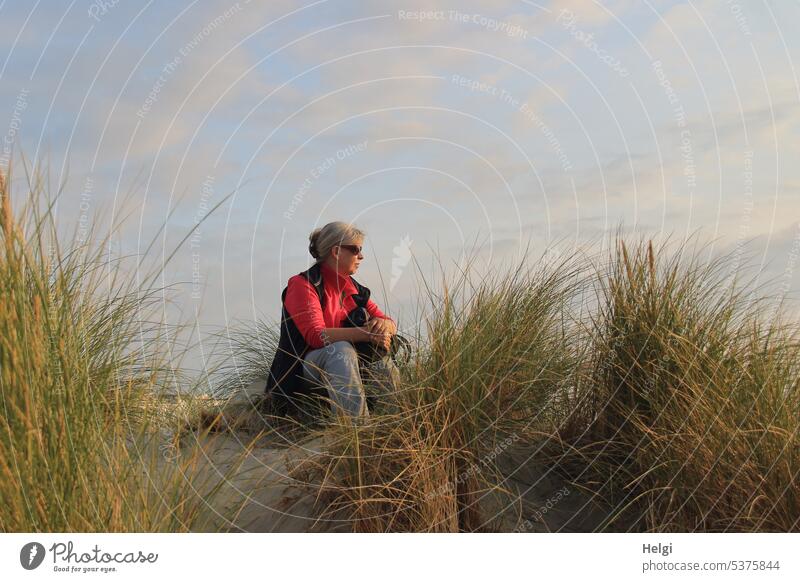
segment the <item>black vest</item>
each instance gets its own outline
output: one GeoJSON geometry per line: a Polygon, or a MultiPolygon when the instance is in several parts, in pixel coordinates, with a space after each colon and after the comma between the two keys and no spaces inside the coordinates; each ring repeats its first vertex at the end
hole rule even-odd
{"type": "MultiPolygon", "coordinates": [[[[279,340],[277,348],[266,383],[265,393],[273,398],[279,406],[284,404],[291,398],[300,394],[309,395],[316,392],[314,388],[305,378],[303,374],[302,359],[311,348],[307,345],[303,336],[286,310],[285,301],[288,286],[282,291],[282,310],[279,340]]],[[[321,263],[317,263],[306,271],[298,274],[306,279],[315,287],[322,309],[325,303],[324,285],[321,270],[321,263]]],[[[370,290],[360,284],[354,279],[350,277],[357,290],[357,294],[353,295],[357,307],[365,307],[370,296],[370,290]]]]}

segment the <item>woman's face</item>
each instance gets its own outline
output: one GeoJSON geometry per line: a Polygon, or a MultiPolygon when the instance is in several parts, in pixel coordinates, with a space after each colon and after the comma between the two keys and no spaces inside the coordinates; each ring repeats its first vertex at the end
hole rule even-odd
{"type": "Polygon", "coordinates": [[[343,275],[353,275],[357,270],[363,258],[362,252],[352,252],[357,249],[355,247],[361,248],[363,244],[363,239],[356,239],[339,246],[335,246],[332,250],[336,270],[343,275]]]}

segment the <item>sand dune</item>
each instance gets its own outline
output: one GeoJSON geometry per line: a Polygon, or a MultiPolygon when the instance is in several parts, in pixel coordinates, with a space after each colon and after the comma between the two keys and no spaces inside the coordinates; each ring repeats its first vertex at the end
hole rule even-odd
{"type": "MultiPolygon", "coordinates": [[[[169,454],[159,456],[160,466],[165,469],[176,466],[199,450],[197,473],[192,482],[203,499],[201,525],[196,531],[265,532],[347,532],[353,529],[346,515],[330,514],[317,473],[309,469],[320,464],[325,453],[325,435],[293,441],[280,431],[266,426],[262,415],[253,405],[263,389],[263,382],[258,380],[227,400],[214,403],[221,414],[216,418],[218,430],[202,437],[197,430],[182,435],[180,446],[169,454]],[[217,488],[213,497],[207,494],[217,488]]],[[[502,485],[509,493],[484,496],[480,501],[482,514],[486,517],[486,529],[490,531],[551,532],[592,532],[605,518],[607,511],[591,502],[589,497],[532,461],[532,445],[521,444],[503,452],[496,462],[506,480],[502,485]]]]}

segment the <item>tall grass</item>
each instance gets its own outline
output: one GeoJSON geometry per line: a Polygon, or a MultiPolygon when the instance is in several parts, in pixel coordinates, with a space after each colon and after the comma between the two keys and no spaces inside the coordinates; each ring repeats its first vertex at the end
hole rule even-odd
{"type": "MultiPolygon", "coordinates": [[[[724,276],[730,258],[701,262],[696,251],[617,237],[606,261],[594,267],[572,257],[552,266],[525,258],[512,270],[478,276],[469,266],[456,276],[442,274],[441,285],[425,284],[427,309],[411,360],[403,366],[400,390],[360,421],[330,415],[313,425],[251,415],[250,421],[290,442],[320,438],[324,449],[295,468],[294,476],[315,485],[328,506],[321,519],[341,520],[355,531],[509,531],[525,517],[524,495],[510,483],[531,464],[609,509],[604,520],[592,529],[611,531],[800,531],[800,347],[797,324],[772,316],[765,295],[724,276]],[[518,446],[527,452],[516,467],[501,462],[518,446]]],[[[178,408],[163,394],[168,384],[189,382],[175,375],[174,351],[156,315],[163,290],[135,286],[103,252],[108,239],[71,240],[63,250],[42,181],[34,175],[22,212],[14,212],[7,182],[0,183],[0,398],[0,531],[192,531],[214,529],[208,510],[218,489],[238,471],[236,458],[225,476],[200,468],[207,454],[203,430],[187,454],[167,462],[161,454],[168,425],[209,416],[203,405],[265,379],[277,341],[274,326],[261,322],[224,334],[217,368],[194,387],[210,393],[208,399],[183,397],[178,408]]]]}
{"type": "Polygon", "coordinates": [[[766,299],[735,283],[726,288],[723,275],[727,257],[703,265],[683,247],[671,255],[641,241],[631,248],[619,239],[607,271],[598,275],[601,311],[593,317],[592,361],[583,388],[594,415],[582,447],[590,471],[603,480],[602,492],[611,496],[618,509],[614,517],[627,523],[626,529],[654,531],[796,531],[800,517],[800,436],[800,391],[798,387],[800,356],[796,325],[782,325],[778,319],[767,319],[766,299]]]}
{"type": "Polygon", "coordinates": [[[12,208],[10,184],[0,173],[0,297],[0,489],[0,531],[183,531],[202,526],[198,517],[206,501],[192,494],[192,458],[165,465],[156,436],[163,423],[163,403],[159,397],[173,377],[162,326],[149,323],[159,300],[159,290],[142,290],[120,279],[119,266],[103,255],[109,238],[99,241],[91,231],[84,242],[74,235],[66,250],[61,247],[52,211],[54,201],[48,198],[40,174],[28,178],[30,186],[25,205],[17,215],[12,208]]]}
{"type": "Polygon", "coordinates": [[[357,423],[337,420],[327,432],[336,436],[319,468],[331,508],[327,517],[350,520],[355,531],[506,531],[518,516],[513,506],[519,499],[503,486],[510,474],[500,471],[497,459],[515,445],[524,444],[531,453],[523,462],[539,464],[572,488],[592,495],[589,499],[609,509],[599,531],[798,531],[800,516],[800,411],[798,326],[769,317],[768,297],[723,276],[731,257],[701,263],[697,251],[654,249],[652,242],[629,245],[619,236],[607,263],[589,272],[570,263],[494,276],[475,282],[467,276],[427,292],[431,304],[426,341],[421,343],[398,396],[399,410],[357,423]],[[589,305],[582,299],[586,288],[594,286],[597,295],[589,305]]]}
{"type": "Polygon", "coordinates": [[[578,358],[564,314],[567,304],[579,284],[579,269],[567,261],[551,269],[532,269],[522,265],[506,276],[475,277],[468,266],[454,282],[443,280],[440,290],[428,289],[427,342],[417,341],[418,348],[404,375],[404,384],[391,407],[359,424],[337,419],[326,431],[333,436],[328,459],[323,463],[324,483],[338,483],[328,489],[331,515],[347,515],[356,531],[491,531],[501,527],[486,500],[503,497],[503,478],[495,468],[494,459],[517,441],[528,441],[544,429],[554,429],[547,404],[571,384],[578,358]]]}

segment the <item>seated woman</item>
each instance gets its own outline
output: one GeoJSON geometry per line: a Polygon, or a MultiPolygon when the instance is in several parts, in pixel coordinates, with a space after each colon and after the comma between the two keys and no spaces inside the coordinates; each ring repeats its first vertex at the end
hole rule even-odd
{"type": "Polygon", "coordinates": [[[282,296],[283,304],[279,343],[266,385],[266,392],[280,410],[298,396],[312,393],[309,384],[325,386],[334,410],[353,416],[369,415],[361,367],[371,377],[365,378],[385,393],[392,393],[397,387],[400,373],[388,354],[368,366],[360,366],[355,343],[368,342],[378,347],[379,353],[387,353],[397,329],[395,322],[384,314],[369,297],[370,291],[352,278],[363,259],[362,246],[365,234],[349,223],[333,222],[311,232],[309,251],[317,261],[311,268],[290,278],[282,296]],[[359,309],[366,310],[368,321],[362,327],[347,327],[349,314],[359,309]]]}

